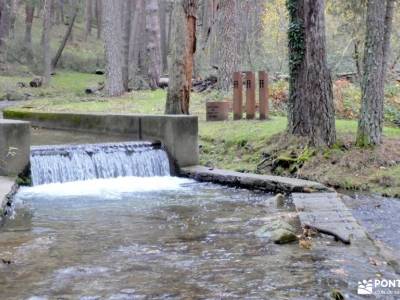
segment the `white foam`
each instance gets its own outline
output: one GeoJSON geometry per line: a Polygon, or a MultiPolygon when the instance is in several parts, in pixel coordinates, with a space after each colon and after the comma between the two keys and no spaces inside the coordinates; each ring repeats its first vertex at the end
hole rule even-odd
{"type": "Polygon", "coordinates": [[[92,180],[63,183],[58,183],[41,185],[30,187],[22,187],[15,198],[25,200],[41,197],[96,197],[108,199],[111,198],[120,198],[122,194],[129,193],[141,193],[159,191],[165,191],[182,189],[184,184],[193,183],[194,181],[189,179],[166,176],[164,177],[124,177],[104,179],[96,179],[92,180]]]}

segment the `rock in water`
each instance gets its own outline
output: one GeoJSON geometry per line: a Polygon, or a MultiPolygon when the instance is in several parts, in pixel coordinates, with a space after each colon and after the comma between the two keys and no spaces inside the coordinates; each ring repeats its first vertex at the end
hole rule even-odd
{"type": "MultiPolygon", "coordinates": [[[[287,236],[290,236],[289,233],[297,239],[294,227],[288,223],[282,220],[277,220],[269,224],[265,225],[259,228],[255,233],[256,236],[260,238],[271,238],[275,243],[279,243],[280,245],[280,242],[276,242],[282,240],[286,240],[287,236]],[[281,239],[282,235],[283,233],[283,239],[282,237],[281,239]]],[[[295,240],[289,240],[291,241],[289,242],[293,241],[295,240]]],[[[282,244],[285,243],[284,241],[282,244]]]]}
{"type": "Polygon", "coordinates": [[[275,206],[279,208],[284,206],[285,202],[285,196],[282,194],[278,193],[274,198],[276,204],[277,205],[275,206]]]}
{"type": "Polygon", "coordinates": [[[297,240],[297,236],[291,231],[284,229],[280,229],[273,231],[271,235],[271,239],[274,243],[279,244],[284,244],[293,242],[297,240]]]}

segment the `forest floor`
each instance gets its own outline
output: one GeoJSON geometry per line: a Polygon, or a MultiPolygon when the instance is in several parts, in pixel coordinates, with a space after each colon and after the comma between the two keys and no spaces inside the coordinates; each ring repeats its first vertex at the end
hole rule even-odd
{"type": "MultiPolygon", "coordinates": [[[[239,121],[205,122],[205,104],[207,100],[221,97],[213,93],[193,94],[191,102],[191,113],[199,117],[200,154],[201,164],[244,172],[269,173],[315,180],[330,186],[349,190],[366,191],[391,196],[400,197],[400,128],[388,122],[389,126],[384,128],[385,143],[377,149],[361,149],[354,146],[354,139],[358,121],[340,119],[336,121],[338,136],[338,141],[333,149],[311,149],[302,141],[285,135],[287,121],[275,101],[271,118],[267,121],[239,121]]],[[[19,103],[15,102],[14,109],[28,111],[88,112],[129,113],[163,114],[166,95],[165,90],[147,91],[134,91],[118,98],[108,99],[99,95],[86,95],[84,91],[87,87],[95,86],[104,80],[103,76],[71,72],[60,72],[52,78],[51,86],[44,88],[15,88],[17,82],[28,82],[32,77],[0,76],[0,97],[10,91],[17,93],[16,98],[23,99],[28,95],[30,99],[19,103]]],[[[279,95],[279,88],[272,85],[272,92],[279,95]]]]}

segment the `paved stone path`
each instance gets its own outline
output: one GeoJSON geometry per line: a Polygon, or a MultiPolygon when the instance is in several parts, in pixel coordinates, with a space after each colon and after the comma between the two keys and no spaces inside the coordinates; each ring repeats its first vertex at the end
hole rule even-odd
{"type": "Polygon", "coordinates": [[[292,195],[293,201],[299,216],[302,226],[306,225],[318,228],[327,231],[335,233],[339,236],[347,240],[366,239],[367,237],[364,230],[357,222],[353,216],[350,209],[346,207],[339,197],[337,193],[322,193],[304,194],[296,193],[292,195]]]}

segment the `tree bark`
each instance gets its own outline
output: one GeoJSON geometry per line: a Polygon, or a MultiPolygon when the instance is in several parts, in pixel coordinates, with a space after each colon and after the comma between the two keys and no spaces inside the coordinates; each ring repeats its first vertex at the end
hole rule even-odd
{"type": "Polygon", "coordinates": [[[51,12],[52,0],[44,0],[43,7],[43,85],[47,86],[50,82],[51,72],[51,58],[50,39],[51,17],[51,12]]]}
{"type": "Polygon", "coordinates": [[[52,68],[54,69],[56,68],[60,58],[61,58],[62,54],[63,51],[71,34],[72,30],[73,27],[78,14],[79,8],[79,6],[76,6],[74,15],[73,15],[69,25],[62,41],[59,48],[58,49],[56,54],[52,61],[52,68]]]}
{"type": "Polygon", "coordinates": [[[373,146],[382,143],[382,136],[384,111],[384,84],[386,73],[388,57],[390,50],[390,38],[392,26],[393,12],[394,5],[393,0],[369,0],[367,7],[367,17],[366,36],[364,58],[364,71],[362,83],[362,102],[357,135],[357,146],[373,146]]]}
{"type": "Polygon", "coordinates": [[[105,90],[107,95],[113,97],[122,95],[124,91],[122,72],[122,66],[123,60],[121,48],[122,48],[122,38],[121,31],[122,27],[121,20],[121,10],[122,0],[115,0],[111,1],[107,0],[102,0],[103,16],[103,30],[105,45],[105,51],[107,64],[106,67],[106,81],[105,90]]]}
{"type": "Polygon", "coordinates": [[[2,71],[6,70],[7,58],[7,41],[9,36],[10,24],[11,1],[12,0],[0,0],[0,71],[2,71]]]}
{"type": "Polygon", "coordinates": [[[238,44],[237,25],[237,12],[236,1],[230,0],[219,0],[218,19],[218,34],[217,38],[218,44],[218,88],[224,91],[229,91],[232,84],[232,77],[234,72],[237,71],[239,60],[238,44]]]}
{"type": "Polygon", "coordinates": [[[130,45],[129,52],[129,83],[130,81],[134,87],[136,79],[138,74],[140,62],[139,64],[140,51],[144,42],[143,39],[143,30],[145,27],[145,12],[144,10],[145,4],[144,0],[136,0],[135,7],[131,24],[132,28],[131,29],[130,45]]]}
{"type": "Polygon", "coordinates": [[[102,0],[95,0],[96,2],[96,19],[97,35],[97,39],[99,39],[101,38],[102,26],[102,0]]]}
{"type": "Polygon", "coordinates": [[[122,20],[123,18],[123,30],[122,28],[123,36],[123,70],[122,68],[123,76],[123,85],[126,92],[129,88],[129,61],[130,45],[131,29],[131,22],[132,8],[135,3],[131,0],[125,0],[123,4],[123,9],[122,15],[123,14],[122,20]]]}
{"type": "Polygon", "coordinates": [[[25,27],[24,48],[27,62],[32,64],[33,60],[32,37],[32,29],[34,14],[34,6],[32,2],[30,1],[26,1],[25,12],[26,16],[25,21],[25,27]]]}
{"type": "Polygon", "coordinates": [[[332,87],[331,75],[327,66],[326,49],[324,6],[324,0],[289,0],[287,3],[290,19],[288,35],[289,43],[289,60],[290,78],[288,116],[288,131],[292,134],[306,137],[312,146],[332,146],[336,140],[336,136],[332,87]]]}
{"type": "Polygon", "coordinates": [[[161,47],[162,69],[163,73],[167,72],[168,68],[168,54],[167,33],[167,28],[168,30],[167,21],[167,4],[165,0],[159,0],[159,7],[160,31],[161,47]]]}
{"type": "Polygon", "coordinates": [[[158,88],[159,81],[161,74],[161,55],[160,32],[158,0],[146,0],[146,23],[147,45],[146,49],[147,55],[147,75],[149,87],[152,89],[158,88]]]}
{"type": "Polygon", "coordinates": [[[85,3],[85,18],[84,16],[85,22],[85,27],[84,36],[85,42],[89,36],[91,35],[92,23],[92,8],[93,4],[92,0],[86,0],[85,3]]]}
{"type": "Polygon", "coordinates": [[[10,39],[14,39],[15,37],[15,24],[18,11],[19,5],[19,0],[12,0],[11,4],[10,21],[10,39]]]}
{"type": "Polygon", "coordinates": [[[198,5],[198,1],[194,0],[179,0],[174,6],[171,28],[171,56],[169,66],[169,82],[165,114],[189,114],[190,92],[191,92],[193,68],[193,59],[196,48],[196,17],[198,5]]]}

